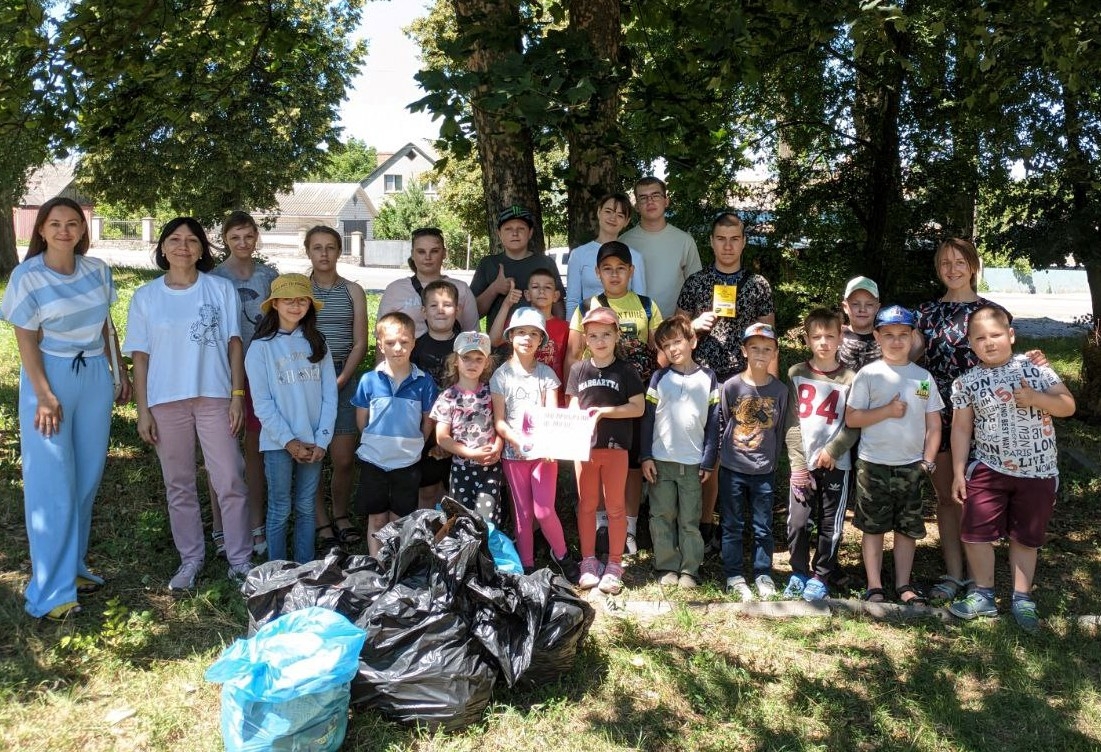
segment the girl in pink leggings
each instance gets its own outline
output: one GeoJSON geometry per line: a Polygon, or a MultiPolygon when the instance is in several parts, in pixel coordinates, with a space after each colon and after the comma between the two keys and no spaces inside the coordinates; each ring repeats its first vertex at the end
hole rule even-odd
{"type": "Polygon", "coordinates": [[[552,551],[555,562],[566,578],[576,583],[580,573],[566,545],[561,525],[555,510],[557,462],[529,456],[530,444],[531,410],[546,406],[556,407],[560,382],[552,369],[536,360],[535,353],[547,336],[543,315],[532,307],[519,307],[512,315],[504,337],[512,344],[512,356],[493,373],[490,385],[496,431],[504,439],[503,470],[511,492],[514,512],[516,544],[526,573],[534,569],[533,519],[538,520],[540,528],[552,551]]]}

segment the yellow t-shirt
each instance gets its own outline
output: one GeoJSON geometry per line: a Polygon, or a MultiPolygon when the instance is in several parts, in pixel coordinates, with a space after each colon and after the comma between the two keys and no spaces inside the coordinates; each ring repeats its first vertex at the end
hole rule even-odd
{"type": "MultiPolygon", "coordinates": [[[[655,351],[649,345],[650,336],[663,320],[656,302],[651,300],[650,318],[647,318],[646,311],[638,294],[628,290],[626,295],[619,298],[607,298],[608,307],[615,311],[620,321],[621,343],[626,356],[626,360],[634,365],[638,371],[644,385],[648,385],[649,379],[656,367],[655,351]]],[[[580,305],[575,311],[570,326],[571,330],[583,333],[582,320],[583,316],[580,305]]],[[[588,302],[587,310],[602,306],[599,296],[593,296],[588,302]]],[[[589,351],[586,347],[581,357],[590,357],[589,351]]]]}

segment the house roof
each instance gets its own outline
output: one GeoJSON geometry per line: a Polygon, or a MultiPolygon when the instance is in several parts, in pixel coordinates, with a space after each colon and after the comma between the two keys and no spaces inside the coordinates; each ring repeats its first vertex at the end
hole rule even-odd
{"type": "Polygon", "coordinates": [[[26,191],[19,204],[27,207],[40,206],[48,200],[56,196],[63,196],[73,199],[83,206],[93,206],[95,202],[81,193],[74,185],[74,166],[63,162],[54,162],[43,165],[32,172],[27,181],[26,191]]]}
{"type": "Polygon", "coordinates": [[[278,209],[274,213],[286,217],[300,216],[307,217],[337,217],[341,209],[347,201],[357,194],[358,200],[364,202],[373,217],[378,213],[359,183],[294,183],[293,190],[289,193],[277,193],[278,209]]]}
{"type": "Polygon", "coordinates": [[[420,155],[430,163],[434,164],[439,158],[434,149],[425,142],[418,143],[409,142],[380,163],[378,167],[359,183],[365,187],[383,175],[395,164],[412,152],[420,155]]]}

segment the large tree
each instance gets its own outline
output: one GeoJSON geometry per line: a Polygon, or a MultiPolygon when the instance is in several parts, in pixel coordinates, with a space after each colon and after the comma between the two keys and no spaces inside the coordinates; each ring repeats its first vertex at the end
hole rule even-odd
{"type": "MultiPolygon", "coordinates": [[[[5,149],[24,138],[39,149],[26,149],[31,167],[47,155],[50,146],[75,149],[81,156],[78,175],[85,190],[129,209],[146,210],[165,200],[175,210],[213,223],[232,208],[272,208],[276,194],[326,161],[326,147],[339,148],[336,112],[366,50],[351,40],[364,0],[247,0],[218,4],[203,0],[82,0],[61,4],[46,16],[36,4],[5,4],[0,20],[6,44],[0,53],[5,86],[0,124],[17,124],[5,137],[5,149]]],[[[26,172],[4,166],[0,176],[0,192],[21,196],[26,172]]],[[[0,269],[14,260],[14,245],[3,241],[6,230],[0,231],[0,269]]]]}

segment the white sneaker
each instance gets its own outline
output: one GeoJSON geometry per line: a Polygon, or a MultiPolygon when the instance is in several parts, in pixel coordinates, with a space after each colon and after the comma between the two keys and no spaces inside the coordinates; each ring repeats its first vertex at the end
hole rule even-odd
{"type": "Polygon", "coordinates": [[[727,577],[726,586],[726,592],[739,595],[741,602],[750,602],[756,600],[753,592],[743,576],[727,577]]]}
{"type": "Polygon", "coordinates": [[[204,565],[202,560],[183,561],[169,583],[169,589],[172,591],[185,591],[194,589],[197,578],[204,565]]]}
{"type": "Polygon", "coordinates": [[[246,562],[241,564],[231,565],[228,570],[227,575],[229,580],[239,587],[243,586],[248,575],[252,569],[252,565],[246,562]]]}
{"type": "Polygon", "coordinates": [[[777,592],[775,584],[770,576],[762,574],[755,578],[755,582],[760,599],[765,600],[769,599],[775,596],[777,592]]]}

